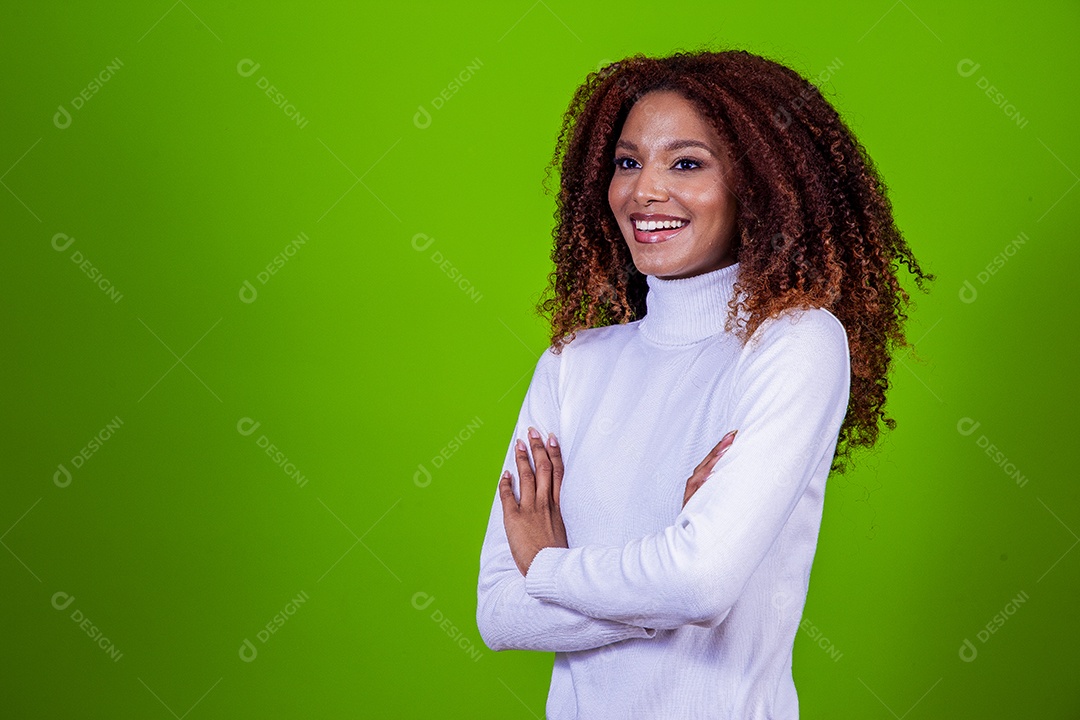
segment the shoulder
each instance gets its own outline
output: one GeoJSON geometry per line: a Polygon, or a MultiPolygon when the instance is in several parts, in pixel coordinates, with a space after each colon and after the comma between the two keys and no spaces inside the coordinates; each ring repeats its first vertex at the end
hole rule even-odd
{"type": "Polygon", "coordinates": [[[828,309],[820,307],[811,308],[790,308],[783,311],[778,315],[767,319],[760,325],[747,343],[747,349],[751,352],[757,352],[766,346],[778,343],[810,349],[817,346],[823,350],[830,348],[848,350],[847,332],[842,322],[828,309]]]}
{"type": "Polygon", "coordinates": [[[542,352],[537,364],[537,374],[555,378],[571,373],[575,376],[590,372],[594,369],[606,369],[609,365],[608,361],[635,335],[637,322],[630,323],[579,329],[575,332],[572,340],[564,342],[560,351],[556,352],[553,346],[549,346],[542,352]]]}
{"type": "Polygon", "coordinates": [[[574,357],[595,354],[604,354],[624,345],[635,335],[640,321],[635,321],[628,323],[579,329],[574,333],[574,338],[563,346],[562,354],[570,354],[574,357]]]}
{"type": "Polygon", "coordinates": [[[850,372],[850,350],[846,328],[838,318],[826,308],[790,308],[762,322],[742,350],[738,364],[743,373],[761,372],[766,368],[779,368],[782,372],[797,375],[816,376],[824,380],[826,376],[847,379],[850,372]]]}

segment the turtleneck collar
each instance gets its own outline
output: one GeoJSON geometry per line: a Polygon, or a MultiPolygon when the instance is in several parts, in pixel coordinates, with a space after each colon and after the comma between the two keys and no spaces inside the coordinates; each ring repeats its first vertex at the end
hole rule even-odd
{"type": "Polygon", "coordinates": [[[733,286],[738,272],[739,262],[726,267],[686,278],[664,279],[651,275],[646,276],[648,288],[646,299],[647,313],[639,325],[639,332],[652,342],[664,345],[686,345],[698,342],[723,331],[726,318],[729,312],[728,304],[734,293],[733,286]]]}

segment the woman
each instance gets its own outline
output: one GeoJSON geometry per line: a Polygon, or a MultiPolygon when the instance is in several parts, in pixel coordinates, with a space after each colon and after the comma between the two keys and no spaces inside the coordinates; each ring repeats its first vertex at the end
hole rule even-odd
{"type": "Polygon", "coordinates": [[[874,445],[883,415],[891,348],[908,346],[902,328],[908,296],[896,277],[900,261],[922,282],[926,278],[894,223],[884,185],[862,146],[814,86],[789,68],[744,51],[680,53],[666,58],[629,57],[588,76],[567,111],[552,165],[561,164],[551,297],[538,306],[551,315],[552,344],[538,360],[506,458],[481,552],[477,620],[481,635],[490,648],[556,652],[547,709],[548,718],[797,718],[798,701],[791,671],[792,648],[805,601],[829,470],[843,471],[854,447],[874,445]]]}

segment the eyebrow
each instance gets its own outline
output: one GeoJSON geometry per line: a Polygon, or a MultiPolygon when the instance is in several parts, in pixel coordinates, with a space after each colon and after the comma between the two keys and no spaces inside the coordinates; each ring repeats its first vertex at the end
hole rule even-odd
{"type": "MultiPolygon", "coordinates": [[[[669,152],[688,147],[698,147],[704,149],[715,158],[716,154],[708,145],[698,140],[686,139],[675,140],[667,144],[663,149],[669,152]]],[[[627,140],[619,140],[615,147],[624,147],[629,150],[635,152],[639,151],[637,146],[633,143],[627,140]]]]}

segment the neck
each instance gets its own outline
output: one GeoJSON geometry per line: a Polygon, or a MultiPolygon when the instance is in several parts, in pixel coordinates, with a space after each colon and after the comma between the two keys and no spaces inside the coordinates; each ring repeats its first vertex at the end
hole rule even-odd
{"type": "Polygon", "coordinates": [[[666,279],[651,275],[646,276],[648,291],[646,299],[647,313],[640,323],[639,332],[652,342],[665,345],[685,345],[695,343],[724,331],[725,319],[729,313],[728,303],[733,296],[733,286],[737,276],[739,264],[737,262],[729,266],[686,278],[666,279]]]}

